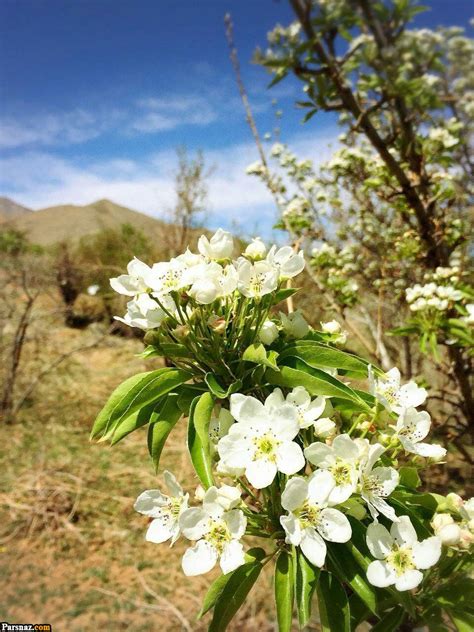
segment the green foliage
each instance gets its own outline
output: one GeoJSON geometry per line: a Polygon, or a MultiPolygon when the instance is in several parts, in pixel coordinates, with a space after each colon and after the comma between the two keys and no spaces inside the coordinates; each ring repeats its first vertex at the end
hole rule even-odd
{"type": "Polygon", "coordinates": [[[188,447],[193,465],[198,476],[204,487],[207,488],[214,484],[212,472],[212,462],[210,450],[209,425],[213,410],[214,404],[214,399],[210,393],[205,393],[200,396],[195,398],[192,403],[189,414],[188,435],[188,447]]]}

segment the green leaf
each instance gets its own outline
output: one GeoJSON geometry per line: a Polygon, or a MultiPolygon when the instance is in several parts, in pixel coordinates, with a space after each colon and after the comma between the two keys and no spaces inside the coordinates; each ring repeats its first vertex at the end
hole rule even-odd
{"type": "MultiPolygon", "coordinates": [[[[234,573],[227,573],[219,576],[210,586],[205,596],[202,607],[198,615],[198,619],[202,618],[209,610],[213,608],[234,573]]],[[[256,548],[249,549],[245,555],[245,560],[246,564],[251,564],[257,561],[261,561],[265,557],[266,553],[262,548],[254,547],[256,548]]]]}
{"type": "Polygon", "coordinates": [[[155,402],[164,395],[191,378],[191,373],[175,368],[163,368],[157,370],[138,374],[128,379],[115,389],[96,419],[91,434],[91,439],[96,438],[115,428],[120,422],[148,404],[155,402]]]}
{"type": "Polygon", "coordinates": [[[244,601],[257,579],[263,567],[259,561],[244,564],[231,573],[228,581],[216,601],[212,620],[207,632],[224,632],[232,619],[244,601]]]}
{"type": "Polygon", "coordinates": [[[329,559],[328,568],[337,575],[340,580],[349,584],[373,614],[377,614],[377,599],[375,591],[367,581],[365,576],[354,559],[351,553],[344,545],[330,544],[328,548],[328,553],[329,559]]]}
{"type": "Polygon", "coordinates": [[[413,467],[404,466],[399,469],[400,479],[400,484],[411,489],[417,489],[421,484],[421,480],[418,474],[417,468],[413,467]]]}
{"type": "Polygon", "coordinates": [[[245,361],[251,362],[255,364],[267,366],[276,371],[280,371],[276,362],[279,353],[270,350],[268,353],[263,344],[259,343],[256,343],[249,346],[243,353],[242,358],[245,361]]]}
{"type": "Polygon", "coordinates": [[[193,400],[190,408],[188,430],[188,447],[193,465],[198,476],[201,482],[206,489],[214,484],[212,473],[212,461],[210,453],[209,423],[211,418],[214,405],[214,400],[210,392],[206,392],[193,400]]]}
{"type": "Polygon", "coordinates": [[[165,342],[161,342],[157,347],[157,349],[162,356],[170,358],[188,358],[192,357],[190,352],[184,345],[177,343],[165,342]]]}
{"type": "Polygon", "coordinates": [[[241,389],[242,385],[242,381],[238,380],[232,384],[226,389],[220,385],[216,378],[214,374],[208,372],[205,376],[205,381],[213,395],[220,399],[225,399],[233,393],[237,392],[241,389]]]}
{"type": "Polygon", "coordinates": [[[311,614],[311,604],[313,596],[320,574],[320,569],[310,564],[299,549],[296,549],[295,595],[298,620],[300,628],[304,627],[308,624],[311,614]]]}
{"type": "Polygon", "coordinates": [[[290,554],[283,549],[278,556],[275,568],[274,585],[278,626],[279,632],[291,632],[294,595],[294,585],[293,560],[290,554]]]}
{"type": "Polygon", "coordinates": [[[317,587],[317,591],[321,628],[322,632],[350,632],[350,612],[348,600],[345,592],[340,582],[330,573],[322,571],[320,577],[317,587]]]}
{"type": "Polygon", "coordinates": [[[178,395],[178,405],[183,413],[183,414],[187,416],[193,400],[199,395],[207,391],[207,386],[203,383],[198,384],[187,384],[183,385],[179,388],[178,395]]]}
{"type": "Polygon", "coordinates": [[[178,393],[168,394],[163,404],[158,411],[155,419],[151,420],[148,432],[148,449],[157,472],[159,466],[159,462],[164,445],[171,431],[181,417],[182,412],[178,405],[178,393]]]}
{"type": "Polygon", "coordinates": [[[111,439],[111,445],[114,445],[120,441],[130,433],[146,425],[153,419],[155,412],[160,406],[163,403],[161,399],[135,412],[130,416],[125,419],[109,433],[102,438],[101,440],[111,439]]]}
{"type": "Polygon", "coordinates": [[[296,367],[281,366],[279,372],[267,370],[266,377],[271,384],[284,387],[291,388],[298,386],[303,386],[311,395],[315,396],[322,395],[330,397],[336,397],[351,401],[355,406],[357,410],[365,411],[369,411],[370,407],[359,397],[355,391],[327,373],[321,370],[310,367],[305,363],[295,358],[286,358],[296,363],[296,367]]]}
{"type": "Polygon", "coordinates": [[[308,341],[302,340],[286,346],[284,350],[280,355],[280,359],[293,356],[299,358],[313,368],[334,368],[346,371],[358,376],[367,377],[368,371],[368,362],[355,355],[346,352],[315,341],[308,341]]]}
{"type": "Polygon", "coordinates": [[[275,305],[288,298],[294,295],[298,290],[298,288],[283,288],[275,292],[273,303],[275,305]]]}
{"type": "Polygon", "coordinates": [[[388,614],[384,612],[382,616],[382,619],[371,628],[371,632],[395,632],[400,629],[400,627],[404,621],[406,616],[406,612],[402,606],[397,606],[391,610],[388,614]]]}

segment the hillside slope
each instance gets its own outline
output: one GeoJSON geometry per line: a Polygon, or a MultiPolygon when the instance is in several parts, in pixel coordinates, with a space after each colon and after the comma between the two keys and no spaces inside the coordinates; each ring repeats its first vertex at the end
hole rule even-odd
{"type": "Polygon", "coordinates": [[[7,197],[0,196],[0,223],[6,221],[10,221],[15,220],[20,217],[32,213],[32,210],[17,203],[13,200],[7,197]]]}
{"type": "Polygon", "coordinates": [[[108,228],[116,228],[125,223],[129,223],[142,230],[150,236],[161,236],[164,223],[156,219],[103,199],[86,206],[64,205],[51,207],[23,215],[9,223],[14,227],[25,232],[32,243],[47,246],[63,241],[76,240],[108,228]]]}

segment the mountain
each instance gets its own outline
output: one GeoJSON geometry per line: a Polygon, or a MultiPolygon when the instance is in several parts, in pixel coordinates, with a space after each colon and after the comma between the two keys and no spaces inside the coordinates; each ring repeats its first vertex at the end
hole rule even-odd
{"type": "Polygon", "coordinates": [[[76,240],[108,228],[118,228],[123,224],[128,223],[143,230],[146,234],[160,236],[164,225],[161,221],[119,205],[107,199],[103,199],[85,206],[63,205],[51,207],[25,214],[11,221],[10,225],[19,230],[24,231],[31,242],[39,245],[46,246],[63,241],[76,240]]]}
{"type": "Polygon", "coordinates": [[[0,222],[15,220],[16,218],[32,213],[31,209],[30,209],[19,204],[9,198],[0,196],[0,222]]]}

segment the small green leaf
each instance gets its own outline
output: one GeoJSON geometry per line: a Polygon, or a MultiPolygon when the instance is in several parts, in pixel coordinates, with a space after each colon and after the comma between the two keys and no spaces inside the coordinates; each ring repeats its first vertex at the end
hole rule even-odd
{"type": "Polygon", "coordinates": [[[421,484],[421,480],[418,474],[417,468],[413,467],[404,466],[399,468],[400,480],[400,484],[408,488],[413,489],[417,489],[421,484]]]}
{"type": "Polygon", "coordinates": [[[317,593],[322,632],[350,632],[350,611],[347,596],[340,582],[330,573],[322,571],[320,577],[317,587],[317,593]]]}
{"type": "Polygon", "coordinates": [[[320,569],[310,564],[299,549],[296,549],[295,593],[296,605],[299,625],[301,629],[308,624],[311,614],[311,604],[313,596],[320,574],[320,569]]]}
{"type": "Polygon", "coordinates": [[[153,418],[155,411],[159,408],[162,403],[161,399],[135,412],[130,416],[125,419],[109,433],[102,438],[102,440],[110,439],[111,445],[115,445],[129,434],[150,422],[153,418]]]}
{"type": "Polygon", "coordinates": [[[257,579],[263,567],[259,561],[244,564],[231,573],[228,581],[215,603],[213,617],[207,632],[224,632],[232,619],[244,601],[257,579]]]}
{"type": "Polygon", "coordinates": [[[126,380],[118,387],[114,391],[96,419],[91,434],[91,439],[97,438],[113,429],[123,420],[150,403],[155,402],[168,392],[190,379],[192,373],[174,368],[163,368],[155,371],[141,373],[126,380]]]}
{"type": "Polygon", "coordinates": [[[251,362],[260,365],[264,365],[276,371],[280,371],[276,362],[279,353],[270,350],[268,353],[263,344],[259,343],[256,343],[249,346],[244,352],[242,358],[245,361],[251,362]]]}
{"type": "Polygon", "coordinates": [[[283,288],[281,289],[276,291],[275,295],[274,296],[273,304],[275,305],[288,298],[294,295],[298,290],[298,288],[283,288]]]}
{"type": "Polygon", "coordinates": [[[185,416],[187,416],[191,405],[193,400],[199,395],[207,391],[207,386],[203,383],[198,384],[187,384],[183,385],[179,388],[178,395],[178,405],[185,416]]]}
{"type": "Polygon", "coordinates": [[[291,630],[294,595],[294,585],[293,560],[290,554],[286,550],[282,550],[279,555],[276,562],[274,580],[275,600],[279,632],[290,632],[291,630]]]}
{"type": "Polygon", "coordinates": [[[237,392],[241,389],[242,385],[242,381],[238,380],[232,384],[227,388],[221,386],[217,380],[214,374],[208,372],[205,376],[205,381],[213,395],[220,399],[225,399],[233,393],[237,392]]]}
{"type": "Polygon", "coordinates": [[[368,371],[368,362],[355,355],[329,346],[315,341],[311,341],[301,340],[286,346],[284,350],[280,355],[281,360],[291,356],[299,358],[313,368],[334,368],[348,372],[361,377],[367,377],[368,371]]]}
{"type": "Polygon", "coordinates": [[[157,472],[159,466],[159,462],[164,445],[171,431],[182,416],[182,412],[178,405],[178,396],[175,392],[167,395],[166,399],[157,412],[155,419],[150,420],[150,424],[148,430],[148,449],[157,472]]]}
{"type": "MultiPolygon", "coordinates": [[[[209,610],[213,608],[232,576],[232,573],[227,573],[219,576],[210,586],[205,596],[202,607],[198,615],[198,619],[202,618],[209,610]]],[[[249,549],[245,555],[245,560],[246,564],[253,563],[256,561],[260,561],[265,557],[266,553],[263,548],[255,547],[256,548],[249,549]]]]}
{"type": "Polygon", "coordinates": [[[209,425],[214,405],[214,400],[210,392],[206,392],[193,400],[190,408],[188,430],[188,447],[195,470],[201,482],[206,489],[214,484],[212,472],[212,462],[210,450],[209,425]]]}

